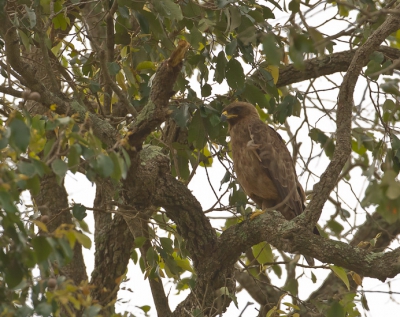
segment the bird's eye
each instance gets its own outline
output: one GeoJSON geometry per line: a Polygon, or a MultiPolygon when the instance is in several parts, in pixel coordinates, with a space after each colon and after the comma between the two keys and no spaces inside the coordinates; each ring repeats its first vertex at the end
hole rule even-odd
{"type": "Polygon", "coordinates": [[[239,107],[235,107],[233,108],[232,108],[231,112],[236,114],[240,112],[240,108],[239,107]]]}

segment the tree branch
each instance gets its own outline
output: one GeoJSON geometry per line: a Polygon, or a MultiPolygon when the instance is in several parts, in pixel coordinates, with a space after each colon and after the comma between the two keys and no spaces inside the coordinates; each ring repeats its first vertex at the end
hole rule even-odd
{"type": "MultiPolygon", "coordinates": [[[[360,226],[349,245],[357,246],[361,241],[367,241],[367,242],[376,237],[377,233],[382,233],[381,237],[377,241],[375,246],[372,252],[380,252],[390,245],[390,244],[396,236],[400,234],[400,220],[390,224],[378,213],[376,212],[368,217],[366,221],[360,226]]],[[[331,298],[336,294],[341,294],[349,292],[342,281],[333,273],[331,272],[320,287],[310,295],[307,301],[313,300],[317,298],[323,300],[331,298]]],[[[356,288],[355,282],[352,286],[356,288]]]]}
{"type": "MultiPolygon", "coordinates": [[[[355,55],[358,50],[350,50],[332,54],[328,56],[319,57],[304,61],[304,67],[301,69],[296,68],[293,64],[280,68],[278,81],[276,85],[278,87],[284,86],[323,76],[329,75],[334,73],[347,71],[355,55]]],[[[387,57],[393,60],[400,58],[400,50],[386,46],[381,46],[375,50],[382,53],[387,57]]],[[[369,62],[367,61],[364,66],[369,62]]]]}
{"type": "MultiPolygon", "coordinates": [[[[112,218],[110,213],[94,211],[95,230],[94,234],[95,252],[94,269],[91,276],[91,283],[94,287],[92,294],[93,298],[99,301],[103,307],[116,300],[120,284],[115,281],[125,273],[130,257],[130,252],[133,245],[133,238],[123,217],[117,214],[112,218]]],[[[109,206],[113,193],[113,186],[110,181],[100,181],[96,183],[96,194],[94,202],[94,209],[101,210],[106,210],[109,206]]]]}
{"type": "MultiPolygon", "coordinates": [[[[298,221],[312,229],[318,221],[324,205],[330,193],[336,184],[341,171],[351,152],[351,128],[352,110],[354,103],[353,97],[354,89],[360,73],[362,69],[369,59],[370,54],[377,49],[382,42],[392,33],[396,31],[400,28],[400,15],[390,15],[386,20],[366,41],[356,52],[340,87],[338,99],[338,103],[336,123],[337,126],[336,145],[333,157],[325,172],[321,176],[320,181],[315,185],[313,190],[316,194],[306,209],[310,211],[304,213],[298,217],[298,221]]],[[[395,8],[400,11],[400,4],[395,8]]]]}
{"type": "MultiPolygon", "coordinates": [[[[127,216],[125,219],[134,238],[143,237],[147,238],[143,245],[140,249],[141,255],[148,270],[150,267],[146,256],[149,249],[153,247],[150,238],[148,225],[148,221],[153,211],[154,207],[151,207],[150,210],[145,211],[144,213],[140,212],[137,213],[136,217],[127,216]]],[[[158,316],[162,316],[169,317],[171,314],[171,312],[168,301],[161,279],[156,279],[151,276],[148,276],[148,279],[154,302],[157,312],[158,316]]]]}
{"type": "Polygon", "coordinates": [[[239,258],[240,254],[250,247],[262,241],[266,241],[281,250],[293,253],[297,252],[314,257],[322,262],[329,263],[344,267],[366,277],[376,278],[383,281],[400,273],[400,265],[397,259],[400,254],[400,248],[388,253],[374,253],[347,244],[339,241],[330,240],[314,234],[310,231],[304,230],[293,221],[286,222],[279,212],[269,212],[251,221],[245,221],[224,231],[218,239],[218,244],[213,253],[213,266],[216,271],[223,267],[235,262],[239,258]]]}
{"type": "Polygon", "coordinates": [[[135,125],[131,131],[128,143],[135,148],[140,149],[145,138],[157,127],[166,120],[170,113],[168,108],[169,100],[174,94],[173,87],[182,67],[182,61],[189,46],[187,42],[183,40],[179,42],[178,46],[172,54],[170,58],[162,63],[158,69],[153,81],[150,95],[150,99],[148,103],[139,114],[135,125]]]}

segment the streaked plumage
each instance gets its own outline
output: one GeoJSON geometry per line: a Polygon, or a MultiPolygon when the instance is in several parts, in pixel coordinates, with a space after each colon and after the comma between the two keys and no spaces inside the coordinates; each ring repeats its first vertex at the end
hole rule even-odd
{"type": "MultiPolygon", "coordinates": [[[[227,120],[229,124],[229,132],[231,139],[231,144],[234,168],[238,181],[248,196],[260,207],[264,210],[275,207],[274,209],[280,211],[287,220],[290,220],[302,213],[304,209],[305,195],[302,186],[298,181],[293,160],[284,142],[281,137],[276,131],[261,120],[255,107],[249,103],[241,102],[235,102],[224,108],[221,118],[227,120]]],[[[315,227],[314,233],[319,234],[315,227]]]]}

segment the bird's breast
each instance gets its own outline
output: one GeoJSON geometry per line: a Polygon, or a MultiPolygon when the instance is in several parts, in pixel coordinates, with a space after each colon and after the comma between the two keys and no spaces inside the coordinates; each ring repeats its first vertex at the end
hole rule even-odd
{"type": "Polygon", "coordinates": [[[242,138],[241,142],[237,142],[233,136],[232,138],[232,153],[234,164],[234,168],[238,181],[248,196],[252,197],[255,195],[263,199],[272,200],[278,200],[278,193],[274,184],[263,167],[258,156],[255,151],[248,148],[247,143],[251,138],[242,138]]]}

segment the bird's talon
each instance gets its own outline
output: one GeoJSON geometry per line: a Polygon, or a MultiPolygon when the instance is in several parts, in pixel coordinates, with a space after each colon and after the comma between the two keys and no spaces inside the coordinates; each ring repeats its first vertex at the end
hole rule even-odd
{"type": "Polygon", "coordinates": [[[257,210],[250,215],[250,220],[252,220],[256,217],[264,213],[266,211],[261,210],[257,210]]]}

